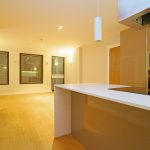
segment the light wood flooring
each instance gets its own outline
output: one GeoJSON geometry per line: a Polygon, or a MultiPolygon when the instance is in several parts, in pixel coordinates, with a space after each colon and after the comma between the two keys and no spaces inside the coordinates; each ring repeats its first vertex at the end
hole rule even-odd
{"type": "Polygon", "coordinates": [[[54,109],[54,98],[53,94],[45,93],[47,94],[36,94],[22,95],[4,96],[0,96],[0,150],[85,150],[71,135],[60,138],[54,140],[54,121],[53,123],[54,117],[53,111],[54,109]]]}

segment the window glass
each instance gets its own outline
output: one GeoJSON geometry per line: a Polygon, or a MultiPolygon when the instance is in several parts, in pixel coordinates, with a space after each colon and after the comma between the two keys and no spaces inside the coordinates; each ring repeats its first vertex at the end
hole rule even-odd
{"type": "Polygon", "coordinates": [[[9,53],[8,52],[4,52],[0,51],[0,85],[8,85],[9,83],[9,53]]]}
{"type": "Polygon", "coordinates": [[[20,83],[23,84],[34,84],[43,83],[43,56],[41,55],[25,54],[20,54],[20,83]]]}

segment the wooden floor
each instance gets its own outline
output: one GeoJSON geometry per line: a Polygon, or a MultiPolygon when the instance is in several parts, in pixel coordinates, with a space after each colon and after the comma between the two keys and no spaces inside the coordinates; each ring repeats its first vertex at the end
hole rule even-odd
{"type": "Polygon", "coordinates": [[[67,136],[57,139],[54,140],[54,128],[53,130],[54,124],[53,125],[54,116],[53,112],[54,106],[54,102],[53,98],[54,98],[53,94],[30,94],[28,95],[24,95],[4,96],[0,96],[0,150],[85,150],[71,135],[67,136]]]}

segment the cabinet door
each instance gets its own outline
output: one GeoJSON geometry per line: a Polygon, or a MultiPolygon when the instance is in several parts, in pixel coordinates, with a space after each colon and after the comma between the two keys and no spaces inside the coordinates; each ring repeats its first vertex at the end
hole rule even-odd
{"type": "Polygon", "coordinates": [[[150,51],[150,26],[147,30],[147,43],[148,51],[150,51]]]}
{"type": "Polygon", "coordinates": [[[120,55],[121,63],[120,80],[122,84],[133,85],[140,85],[144,87],[145,87],[146,83],[146,54],[145,56],[146,51],[145,47],[146,41],[146,31],[145,29],[137,31],[133,29],[128,29],[122,32],[121,33],[121,57],[120,55]]]}
{"type": "Polygon", "coordinates": [[[120,84],[120,45],[119,47],[111,48],[109,54],[109,67],[110,65],[109,70],[109,83],[112,84],[120,84]]]}

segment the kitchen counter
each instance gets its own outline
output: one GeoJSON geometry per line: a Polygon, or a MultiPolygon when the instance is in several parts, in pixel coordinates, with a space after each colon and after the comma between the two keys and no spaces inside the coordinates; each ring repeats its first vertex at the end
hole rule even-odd
{"type": "Polygon", "coordinates": [[[140,149],[149,150],[150,148],[150,143],[149,145],[150,137],[150,96],[119,91],[108,90],[114,88],[127,88],[128,86],[117,85],[101,84],[95,84],[73,84],[57,85],[55,86],[54,105],[54,120],[55,138],[60,137],[66,135],[72,134],[87,150],[100,150],[98,149],[107,150],[112,149],[121,150],[119,149],[126,150],[142,150],[140,149]]]}
{"type": "Polygon", "coordinates": [[[143,109],[150,110],[150,96],[148,95],[139,94],[124,92],[112,90],[108,90],[112,88],[117,88],[128,87],[126,86],[119,85],[101,84],[65,84],[63,85],[57,85],[55,86],[61,88],[66,89],[71,91],[78,92],[83,94],[87,94],[87,95],[96,97],[101,98],[119,103],[124,104],[131,106],[132,106],[143,109]]]}

